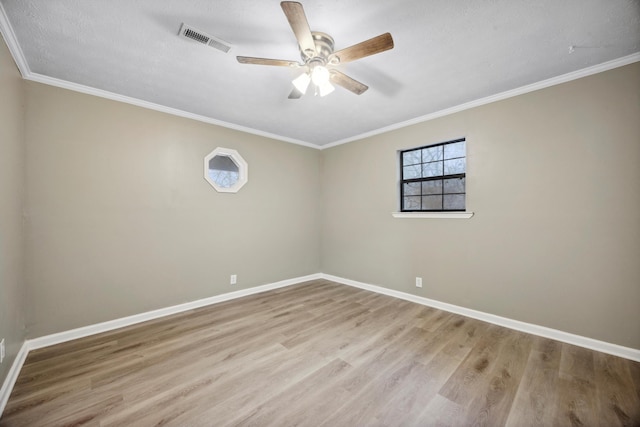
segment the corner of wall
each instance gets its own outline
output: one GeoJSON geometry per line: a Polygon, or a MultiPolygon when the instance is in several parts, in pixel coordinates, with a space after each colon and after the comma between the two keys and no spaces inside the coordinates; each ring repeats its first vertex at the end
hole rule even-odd
{"type": "Polygon", "coordinates": [[[25,100],[24,83],[14,60],[5,42],[4,32],[0,44],[0,127],[0,214],[0,340],[4,339],[6,355],[0,367],[0,382],[2,386],[0,396],[0,405],[6,396],[1,395],[7,391],[6,385],[11,381],[9,377],[19,371],[21,349],[26,343],[26,330],[25,326],[26,308],[24,250],[24,226],[23,215],[25,192],[25,100]]]}

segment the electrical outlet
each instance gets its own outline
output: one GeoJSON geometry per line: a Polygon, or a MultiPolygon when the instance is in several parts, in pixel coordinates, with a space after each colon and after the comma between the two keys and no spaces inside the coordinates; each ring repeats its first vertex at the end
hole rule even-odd
{"type": "Polygon", "coordinates": [[[416,287],[421,288],[422,288],[422,278],[420,277],[416,277],[415,282],[416,287]]]}
{"type": "Polygon", "coordinates": [[[234,274],[230,276],[230,283],[231,285],[235,285],[237,282],[237,276],[238,275],[234,274]]]}
{"type": "Polygon", "coordinates": [[[5,357],[5,342],[3,338],[0,342],[0,363],[2,363],[5,357]]]}

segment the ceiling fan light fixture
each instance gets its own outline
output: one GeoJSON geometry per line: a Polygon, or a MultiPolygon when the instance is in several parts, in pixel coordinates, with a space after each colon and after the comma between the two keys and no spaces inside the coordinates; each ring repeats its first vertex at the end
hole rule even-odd
{"type": "Polygon", "coordinates": [[[321,65],[316,65],[318,66],[313,67],[311,74],[311,79],[315,85],[320,87],[328,83],[330,79],[330,75],[329,70],[325,67],[321,65]]]}
{"type": "Polygon", "coordinates": [[[311,79],[307,73],[305,73],[307,72],[303,73],[292,81],[293,84],[295,88],[303,94],[305,94],[309,85],[311,81],[311,79]]]}
{"type": "Polygon", "coordinates": [[[331,93],[335,90],[335,88],[332,84],[327,81],[320,85],[317,85],[319,96],[323,97],[331,93]]]}

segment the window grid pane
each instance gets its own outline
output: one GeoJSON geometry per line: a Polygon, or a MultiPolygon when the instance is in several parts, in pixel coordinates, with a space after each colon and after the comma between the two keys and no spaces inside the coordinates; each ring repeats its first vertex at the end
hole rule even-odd
{"type": "Polygon", "coordinates": [[[442,210],[443,206],[443,195],[432,195],[428,196],[422,196],[422,210],[442,210]]]}
{"type": "Polygon", "coordinates": [[[414,150],[412,151],[404,152],[403,155],[403,165],[405,166],[409,165],[420,164],[421,162],[421,150],[414,150]]]}
{"type": "Polygon", "coordinates": [[[410,182],[412,183],[407,183],[403,184],[404,188],[403,187],[404,195],[407,196],[420,195],[421,193],[421,183],[419,182],[410,182]]]}
{"type": "Polygon", "coordinates": [[[443,146],[438,146],[422,149],[422,162],[425,163],[437,161],[441,161],[443,158],[443,146]]]}
{"type": "Polygon", "coordinates": [[[443,185],[443,193],[448,194],[465,194],[465,178],[453,178],[451,179],[445,179],[443,185]]]}
{"type": "Polygon", "coordinates": [[[429,163],[424,163],[422,166],[422,172],[421,177],[426,178],[426,177],[443,176],[443,162],[431,162],[429,163]]]}
{"type": "Polygon", "coordinates": [[[444,150],[444,159],[461,158],[465,157],[466,149],[466,142],[464,141],[448,144],[443,146],[444,150]]]}
{"type": "Polygon", "coordinates": [[[443,208],[447,210],[453,210],[464,209],[464,195],[458,194],[453,194],[451,195],[447,195],[443,196],[443,208]]]}
{"type": "MultiPolygon", "coordinates": [[[[428,181],[422,181],[422,195],[442,194],[442,190],[443,186],[442,180],[432,180],[428,181]]],[[[414,184],[420,184],[419,182],[414,184]]]]}
{"type": "Polygon", "coordinates": [[[422,175],[421,169],[421,165],[419,164],[417,165],[405,166],[403,169],[403,177],[405,180],[408,179],[420,178],[422,175]]]}
{"type": "Polygon", "coordinates": [[[421,208],[421,197],[419,196],[411,196],[407,197],[404,197],[403,202],[403,210],[420,210],[421,208]]]}
{"type": "Polygon", "coordinates": [[[459,159],[445,160],[444,163],[444,175],[450,175],[464,173],[466,168],[465,158],[457,158],[459,159]]]}

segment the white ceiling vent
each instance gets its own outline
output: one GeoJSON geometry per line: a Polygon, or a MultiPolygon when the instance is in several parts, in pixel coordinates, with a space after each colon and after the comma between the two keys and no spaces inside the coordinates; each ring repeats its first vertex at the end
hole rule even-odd
{"type": "Polygon", "coordinates": [[[180,28],[179,35],[181,37],[190,39],[206,45],[217,49],[226,53],[230,50],[232,46],[228,43],[218,38],[209,35],[201,31],[194,28],[183,23],[180,28]]]}

